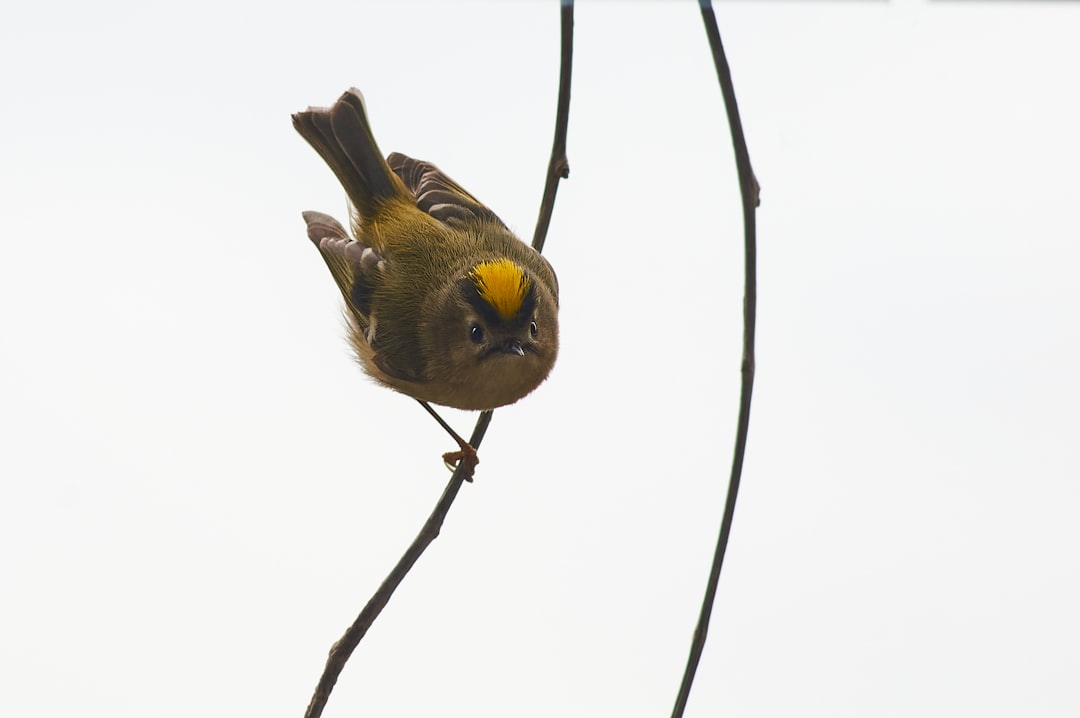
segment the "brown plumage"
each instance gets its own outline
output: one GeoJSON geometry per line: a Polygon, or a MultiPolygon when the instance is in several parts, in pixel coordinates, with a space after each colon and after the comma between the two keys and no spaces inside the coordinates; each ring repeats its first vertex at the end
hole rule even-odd
{"type": "Polygon", "coordinates": [[[334,171],[352,203],[351,235],[334,219],[318,212],[304,212],[309,238],[318,248],[344,298],[351,326],[350,339],[363,369],[382,384],[420,400],[467,410],[490,409],[517,401],[537,387],[549,374],[558,352],[558,284],[552,268],[541,255],[516,237],[491,211],[433,165],[395,153],[384,159],[373,138],[360,92],[351,88],[330,108],[311,108],[293,116],[294,126],[334,171]]]}

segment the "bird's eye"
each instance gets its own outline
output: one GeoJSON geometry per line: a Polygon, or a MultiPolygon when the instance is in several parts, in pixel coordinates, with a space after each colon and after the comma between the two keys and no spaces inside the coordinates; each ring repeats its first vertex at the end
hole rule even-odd
{"type": "Polygon", "coordinates": [[[530,333],[533,338],[537,337],[538,333],[538,328],[536,322],[532,321],[529,326],[530,333]]]}
{"type": "Polygon", "coordinates": [[[484,341],[485,336],[483,328],[478,324],[473,324],[470,330],[470,337],[473,342],[479,344],[484,341]]]}

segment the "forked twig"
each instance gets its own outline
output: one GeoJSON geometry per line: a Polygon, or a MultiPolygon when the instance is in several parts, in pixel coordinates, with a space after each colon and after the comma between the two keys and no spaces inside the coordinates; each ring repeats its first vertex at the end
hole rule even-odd
{"type": "Polygon", "coordinates": [[[759,203],[759,187],[753,173],[739,114],[729,67],[727,63],[715,17],[710,0],[699,0],[701,11],[726,109],[732,140],[741,194],[744,224],[745,268],[743,351],[741,370],[742,377],[736,438],[728,490],[718,538],[705,594],[682,681],[672,714],[673,718],[682,718],[704,646],[721,570],[730,534],[745,453],[755,368],[754,345],[756,310],[756,234],[755,209],[759,203]]]}
{"type": "MultiPolygon", "coordinates": [[[[331,648],[326,665],[305,714],[305,718],[317,718],[321,716],[333,687],[350,656],[410,569],[432,541],[438,536],[444,520],[462,484],[472,473],[467,461],[461,460],[433,511],[410,546],[346,632],[331,648]]],[[[538,222],[532,244],[538,251],[542,250],[553,209],[558,179],[568,176],[568,165],[565,153],[569,106],[572,50],[573,0],[561,0],[561,66],[555,139],[538,222]]],[[[475,449],[479,447],[492,418],[492,411],[481,412],[468,443],[475,449]]]]}
{"type": "Polygon", "coordinates": [[[569,110],[572,62],[573,34],[573,0],[561,0],[561,50],[559,92],[558,94],[556,126],[543,197],[533,238],[532,245],[538,252],[542,252],[549,226],[559,180],[569,176],[569,166],[566,154],[566,146],[569,110]]]}

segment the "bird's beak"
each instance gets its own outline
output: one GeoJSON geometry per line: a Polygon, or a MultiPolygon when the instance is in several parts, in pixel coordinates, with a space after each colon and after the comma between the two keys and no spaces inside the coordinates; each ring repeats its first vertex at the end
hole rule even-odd
{"type": "Polygon", "coordinates": [[[525,354],[519,339],[512,339],[507,341],[503,348],[506,353],[515,354],[523,357],[525,354]]]}

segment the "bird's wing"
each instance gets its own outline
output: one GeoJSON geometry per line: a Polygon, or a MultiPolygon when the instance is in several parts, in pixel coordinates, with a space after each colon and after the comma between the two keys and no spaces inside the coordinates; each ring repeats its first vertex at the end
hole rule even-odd
{"type": "Polygon", "coordinates": [[[318,212],[308,211],[302,214],[307,224],[308,236],[320,252],[350,309],[366,332],[371,311],[371,299],[380,274],[385,270],[385,261],[376,251],[349,236],[343,226],[330,216],[318,212]]]}
{"type": "Polygon", "coordinates": [[[411,192],[421,210],[448,225],[474,224],[478,221],[493,222],[505,227],[504,223],[488,208],[431,163],[414,159],[400,153],[391,153],[387,159],[389,166],[411,192]]]}

